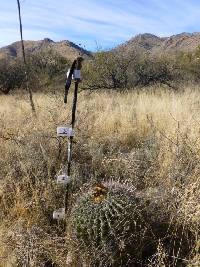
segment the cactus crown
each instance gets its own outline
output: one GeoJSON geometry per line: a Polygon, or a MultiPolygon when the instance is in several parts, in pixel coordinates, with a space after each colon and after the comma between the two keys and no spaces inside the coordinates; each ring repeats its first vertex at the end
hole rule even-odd
{"type": "Polygon", "coordinates": [[[125,240],[130,227],[134,222],[137,218],[136,212],[137,208],[137,204],[135,200],[133,190],[130,190],[130,187],[126,185],[111,181],[103,184],[98,184],[92,187],[81,195],[78,199],[72,212],[73,222],[75,234],[80,243],[87,245],[87,246],[93,244],[96,246],[101,246],[105,244],[118,242],[121,240],[125,240]],[[131,218],[134,213],[134,220],[131,218]]]}
{"type": "Polygon", "coordinates": [[[106,197],[108,190],[103,184],[98,184],[94,187],[93,192],[93,199],[94,203],[98,203],[97,204],[102,202],[106,197]]]}

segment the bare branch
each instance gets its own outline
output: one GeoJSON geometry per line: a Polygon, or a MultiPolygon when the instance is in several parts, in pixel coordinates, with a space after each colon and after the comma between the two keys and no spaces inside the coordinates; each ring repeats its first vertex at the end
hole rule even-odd
{"type": "Polygon", "coordinates": [[[25,51],[23,36],[23,32],[21,16],[21,9],[20,2],[21,1],[17,0],[18,8],[19,17],[20,31],[21,40],[22,52],[25,68],[26,85],[26,88],[29,94],[29,98],[31,106],[32,111],[35,113],[36,109],[35,111],[35,106],[34,104],[32,91],[29,85],[29,80],[28,78],[27,65],[25,51]]]}

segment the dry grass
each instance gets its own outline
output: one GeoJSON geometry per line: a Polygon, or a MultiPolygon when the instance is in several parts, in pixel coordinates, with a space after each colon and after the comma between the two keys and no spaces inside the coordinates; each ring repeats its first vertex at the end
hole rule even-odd
{"type": "MultiPolygon", "coordinates": [[[[115,179],[132,183],[137,189],[139,195],[151,200],[155,195],[162,200],[164,210],[154,210],[155,222],[167,212],[169,216],[166,223],[173,226],[173,231],[164,236],[157,238],[157,250],[149,257],[144,266],[200,266],[200,261],[199,257],[200,191],[200,94],[196,88],[192,90],[188,89],[181,93],[166,92],[160,88],[155,92],[151,89],[145,92],[130,92],[124,93],[108,92],[90,93],[82,92],[79,97],[73,164],[73,192],[77,193],[82,184],[92,179],[99,180],[115,179]]],[[[59,225],[52,220],[52,211],[61,206],[63,202],[59,188],[55,185],[54,179],[55,175],[66,161],[66,140],[56,138],[56,127],[64,125],[70,121],[70,108],[63,105],[62,95],[43,95],[37,94],[35,98],[37,110],[37,118],[32,117],[28,102],[21,96],[0,96],[0,215],[2,219],[0,223],[0,266],[23,266],[28,260],[31,266],[51,266],[50,260],[60,266],[82,266],[80,256],[73,251],[73,247],[68,239],[68,234],[63,231],[63,225],[59,225]]]]}

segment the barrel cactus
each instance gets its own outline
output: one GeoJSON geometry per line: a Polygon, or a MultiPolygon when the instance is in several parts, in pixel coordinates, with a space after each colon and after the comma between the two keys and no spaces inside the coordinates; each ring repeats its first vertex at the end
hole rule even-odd
{"type": "Polygon", "coordinates": [[[130,248],[130,244],[136,243],[137,250],[139,249],[141,237],[144,233],[144,229],[141,226],[142,217],[141,216],[141,209],[140,207],[134,191],[129,185],[117,182],[111,181],[103,184],[89,185],[86,190],[82,192],[79,196],[72,211],[73,232],[79,244],[79,249],[82,248],[87,250],[89,254],[93,253],[97,250],[99,255],[102,254],[105,256],[105,252],[113,260],[124,252],[128,256],[128,251],[130,248]]]}

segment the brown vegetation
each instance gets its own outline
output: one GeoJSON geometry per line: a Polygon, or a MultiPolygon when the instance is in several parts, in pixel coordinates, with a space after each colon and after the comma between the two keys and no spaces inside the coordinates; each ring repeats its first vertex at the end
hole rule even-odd
{"type": "MultiPolygon", "coordinates": [[[[148,215],[142,227],[151,231],[153,243],[148,241],[149,246],[145,245],[137,255],[136,263],[129,262],[126,266],[184,266],[191,267],[200,265],[199,251],[200,245],[199,234],[200,220],[200,183],[199,179],[200,171],[200,141],[199,136],[200,126],[200,97],[199,88],[186,88],[180,93],[166,91],[162,88],[148,88],[148,91],[132,91],[121,93],[115,91],[105,92],[82,92],[79,97],[75,142],[74,146],[72,174],[73,180],[72,192],[69,210],[66,221],[67,226],[71,218],[70,211],[73,204],[80,195],[85,184],[97,181],[105,184],[111,180],[130,185],[141,202],[145,204],[145,216],[148,215]]],[[[94,266],[95,258],[87,257],[92,255],[91,250],[84,252],[77,248],[77,240],[72,238],[70,226],[65,232],[62,224],[52,220],[52,212],[63,204],[62,194],[55,182],[55,175],[66,162],[66,140],[56,138],[56,127],[64,125],[70,120],[70,108],[61,104],[63,100],[61,95],[41,94],[37,93],[34,97],[37,111],[37,118],[31,116],[29,104],[23,95],[0,95],[0,102],[0,218],[0,266],[26,266],[27,262],[32,266],[94,266]]],[[[99,250],[100,259],[105,263],[105,255],[99,250]]],[[[131,244],[137,247],[138,242],[133,239],[131,244]]]]}

